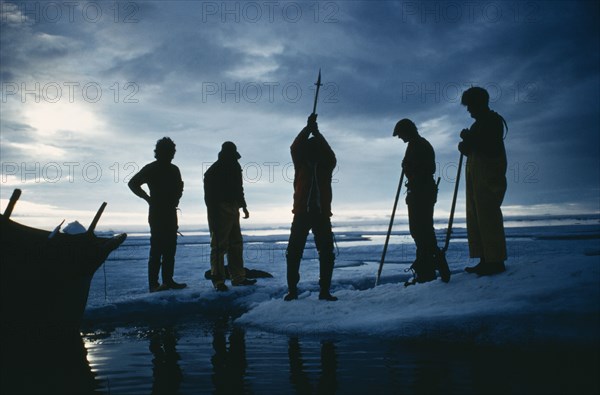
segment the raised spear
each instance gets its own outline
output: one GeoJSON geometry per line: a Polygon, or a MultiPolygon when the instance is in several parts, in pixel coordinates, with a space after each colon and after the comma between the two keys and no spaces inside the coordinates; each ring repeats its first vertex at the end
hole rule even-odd
{"type": "Polygon", "coordinates": [[[315,84],[317,88],[316,87],[316,91],[314,101],[312,114],[316,114],[316,109],[317,105],[320,86],[322,86],[321,79],[321,69],[319,69],[319,72],[317,81],[315,84]]]}

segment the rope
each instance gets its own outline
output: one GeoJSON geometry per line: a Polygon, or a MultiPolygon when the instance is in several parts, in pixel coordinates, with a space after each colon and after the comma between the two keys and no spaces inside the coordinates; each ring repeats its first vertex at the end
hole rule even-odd
{"type": "Polygon", "coordinates": [[[105,302],[107,302],[107,284],[106,267],[106,263],[103,264],[104,282],[104,288],[105,298],[105,302]]]}

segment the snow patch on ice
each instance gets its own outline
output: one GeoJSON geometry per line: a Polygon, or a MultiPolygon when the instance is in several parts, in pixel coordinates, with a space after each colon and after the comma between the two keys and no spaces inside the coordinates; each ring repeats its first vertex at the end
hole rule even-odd
{"type": "Polygon", "coordinates": [[[471,340],[487,342],[517,342],[546,341],[556,338],[572,341],[597,342],[598,317],[600,294],[598,285],[599,273],[598,258],[577,256],[565,263],[565,257],[522,263],[507,262],[508,271],[502,275],[483,277],[463,273],[455,274],[449,284],[438,281],[406,287],[402,283],[388,284],[360,291],[349,289],[336,290],[337,302],[319,301],[317,291],[302,295],[297,301],[285,302],[279,297],[253,305],[250,310],[237,319],[236,323],[250,325],[277,332],[311,334],[336,333],[356,333],[382,336],[435,338],[439,340],[471,340]]]}

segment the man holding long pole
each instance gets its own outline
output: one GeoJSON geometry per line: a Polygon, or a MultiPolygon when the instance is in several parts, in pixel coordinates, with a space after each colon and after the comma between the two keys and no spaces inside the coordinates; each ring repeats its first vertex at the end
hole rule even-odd
{"type": "Polygon", "coordinates": [[[461,102],[475,121],[469,129],[464,129],[461,133],[462,141],[459,145],[459,151],[467,157],[466,172],[466,208],[467,230],[470,258],[481,258],[477,265],[465,268],[468,273],[474,273],[481,276],[501,273],[506,270],[504,262],[507,258],[505,237],[501,207],[507,187],[506,174],[507,160],[504,142],[504,129],[507,125],[503,117],[489,108],[489,94],[485,89],[478,87],[471,87],[462,94],[461,102]]]}
{"type": "Polygon", "coordinates": [[[325,138],[318,129],[316,107],[321,77],[320,73],[316,84],[317,88],[312,114],[308,118],[307,124],[298,135],[291,146],[291,154],[295,169],[294,188],[293,221],[286,253],[288,294],[284,297],[284,301],[290,301],[298,298],[299,268],[309,231],[312,230],[319,257],[319,264],[320,268],[319,283],[320,288],[319,299],[327,301],[337,301],[336,297],[330,294],[330,289],[334,264],[334,255],[333,236],[330,218],[332,214],[331,210],[332,192],[331,184],[333,171],[337,163],[335,155],[325,138]]]}
{"type": "Polygon", "coordinates": [[[407,194],[406,201],[408,208],[410,233],[414,240],[417,248],[416,259],[411,267],[415,274],[413,279],[405,283],[405,285],[428,282],[436,279],[436,258],[439,253],[433,223],[434,206],[437,200],[438,188],[433,176],[436,170],[434,150],[428,141],[419,135],[417,128],[410,119],[402,119],[396,124],[393,134],[404,141],[408,146],[402,164],[403,172],[407,179],[407,194]]]}

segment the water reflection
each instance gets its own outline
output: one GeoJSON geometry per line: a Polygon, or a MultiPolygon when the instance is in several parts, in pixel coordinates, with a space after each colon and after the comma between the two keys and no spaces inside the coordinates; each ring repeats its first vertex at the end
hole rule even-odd
{"type": "Polygon", "coordinates": [[[37,332],[30,328],[18,334],[3,329],[2,336],[0,394],[96,394],[99,386],[87,360],[87,353],[81,336],[77,333],[61,333],[44,328],[37,332]]]}
{"type": "MultiPolygon", "coordinates": [[[[598,393],[598,359],[597,348],[545,346],[541,347],[500,347],[476,345],[394,341],[390,339],[339,337],[333,340],[272,334],[232,325],[231,318],[199,326],[195,322],[191,325],[171,325],[161,329],[149,329],[142,331],[118,331],[91,346],[88,358],[98,376],[94,378],[87,363],[84,350],[79,342],[79,372],[61,373],[61,369],[69,369],[65,363],[51,371],[78,378],[91,384],[76,393],[89,393],[97,380],[103,383],[106,393],[131,394],[153,393],[186,394],[204,394],[289,393],[293,394],[378,393],[504,393],[509,394],[532,393],[598,393]]],[[[15,384],[41,382],[52,375],[44,372],[54,363],[48,357],[38,361],[33,353],[19,360],[20,376],[9,389],[16,389],[15,384]]],[[[3,348],[2,393],[11,393],[19,391],[5,391],[5,357],[3,348]]]]}
{"type": "Polygon", "coordinates": [[[337,355],[334,343],[330,341],[323,341],[321,345],[321,373],[318,384],[318,394],[334,394],[337,389],[337,355]]]}
{"type": "MultiPolygon", "coordinates": [[[[318,381],[316,387],[316,393],[321,394],[335,394],[337,389],[337,357],[336,348],[333,342],[329,341],[322,341],[320,351],[320,368],[318,381]]],[[[288,342],[288,352],[290,371],[290,383],[297,394],[309,394],[314,393],[303,358],[300,343],[298,337],[291,337],[288,342]]]]}
{"type": "Polygon", "coordinates": [[[245,334],[243,329],[238,327],[233,327],[229,336],[229,348],[227,345],[225,328],[219,324],[213,329],[213,344],[214,354],[211,359],[213,369],[212,382],[214,386],[214,393],[219,394],[245,393],[250,392],[246,385],[245,378],[247,365],[246,356],[245,334]]]}
{"type": "Polygon", "coordinates": [[[297,337],[289,338],[288,347],[288,352],[290,368],[290,382],[296,393],[303,394],[307,394],[312,392],[310,381],[304,367],[304,363],[302,358],[299,341],[297,337]]]}
{"type": "Polygon", "coordinates": [[[174,394],[178,393],[180,385],[183,379],[183,375],[178,362],[181,358],[177,352],[176,348],[178,337],[175,330],[170,328],[163,328],[150,331],[149,336],[149,349],[153,355],[152,364],[153,377],[152,394],[174,394]]]}

